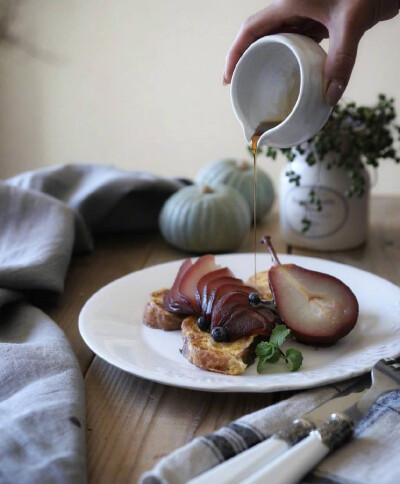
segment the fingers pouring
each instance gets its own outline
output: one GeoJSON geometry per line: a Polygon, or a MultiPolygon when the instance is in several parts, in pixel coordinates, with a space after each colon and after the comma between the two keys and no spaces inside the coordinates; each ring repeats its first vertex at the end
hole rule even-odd
{"type": "Polygon", "coordinates": [[[295,32],[308,34],[303,31],[303,25],[315,21],[319,24],[317,33],[312,32],[310,36],[317,39],[322,39],[327,31],[324,26],[326,19],[325,11],[327,7],[321,8],[321,0],[282,0],[274,2],[262,10],[251,16],[244,22],[227,55],[223,77],[223,84],[229,84],[230,83],[234,69],[238,61],[248,47],[258,39],[264,36],[279,32],[295,32]]]}
{"type": "Polygon", "coordinates": [[[255,41],[265,35],[277,30],[281,24],[282,21],[278,14],[275,4],[271,4],[271,5],[251,16],[242,24],[241,28],[234,41],[227,55],[226,60],[223,78],[224,84],[229,84],[231,80],[234,69],[238,61],[248,47],[255,41]]]}
{"type": "Polygon", "coordinates": [[[326,100],[331,106],[335,106],[343,94],[349,81],[357,56],[358,45],[361,38],[365,31],[359,19],[352,15],[352,12],[348,12],[343,18],[337,18],[329,23],[329,36],[330,40],[328,56],[325,65],[324,74],[327,86],[326,95],[326,100]]]}

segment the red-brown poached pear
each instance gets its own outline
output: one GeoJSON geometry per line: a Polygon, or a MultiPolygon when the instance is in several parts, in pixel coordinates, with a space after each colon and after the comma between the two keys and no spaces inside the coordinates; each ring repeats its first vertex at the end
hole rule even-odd
{"type": "Polygon", "coordinates": [[[349,333],[354,327],[357,321],[359,310],[358,302],[354,294],[349,287],[336,277],[323,273],[306,269],[294,264],[281,264],[268,236],[261,239],[271,254],[274,264],[268,272],[269,283],[274,299],[275,304],[283,321],[291,330],[298,341],[308,344],[323,345],[331,345],[349,333]]]}

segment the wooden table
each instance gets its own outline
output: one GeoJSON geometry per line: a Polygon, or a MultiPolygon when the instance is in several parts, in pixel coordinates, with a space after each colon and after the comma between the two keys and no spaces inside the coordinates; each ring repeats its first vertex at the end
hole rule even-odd
{"type": "MultiPolygon", "coordinates": [[[[135,483],[143,472],[151,468],[162,457],[198,436],[212,431],[239,417],[287,397],[288,393],[257,394],[235,393],[210,393],[170,387],[144,380],[119,370],[100,359],[85,345],[78,331],[78,315],[83,305],[91,295],[107,283],[126,274],[155,264],[183,258],[188,256],[170,247],[156,234],[105,237],[97,240],[95,252],[85,257],[74,257],[67,277],[65,291],[57,306],[46,311],[62,327],[70,341],[80,363],[86,384],[87,414],[87,458],[89,482],[93,483],[130,482],[135,483]]],[[[275,211],[258,230],[259,238],[264,234],[271,234],[278,252],[288,252],[338,261],[373,272],[400,286],[400,197],[382,197],[372,199],[370,233],[367,244],[355,250],[329,253],[302,250],[287,247],[280,237],[277,211],[275,211]]],[[[250,234],[239,252],[252,252],[252,234],[250,234]]],[[[258,256],[259,271],[263,257],[258,256]]]]}

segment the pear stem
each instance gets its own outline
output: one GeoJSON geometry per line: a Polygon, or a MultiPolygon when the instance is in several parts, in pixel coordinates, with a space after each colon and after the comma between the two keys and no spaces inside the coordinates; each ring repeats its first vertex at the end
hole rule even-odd
{"type": "Polygon", "coordinates": [[[261,243],[262,243],[267,246],[267,248],[271,255],[274,265],[281,265],[281,263],[273,246],[272,245],[270,236],[265,236],[261,239],[261,243]]]}

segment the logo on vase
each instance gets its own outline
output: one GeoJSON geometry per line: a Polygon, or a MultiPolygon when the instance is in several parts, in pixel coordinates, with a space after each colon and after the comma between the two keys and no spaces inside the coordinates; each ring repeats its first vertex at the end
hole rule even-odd
{"type": "Polygon", "coordinates": [[[346,222],[348,215],[348,204],[346,198],[340,193],[330,188],[322,186],[304,185],[293,188],[287,192],[284,202],[284,215],[291,229],[296,233],[306,238],[321,238],[330,236],[336,233],[346,222]],[[309,198],[309,194],[310,190],[314,190],[315,194],[321,201],[321,205],[322,209],[318,211],[315,204],[310,203],[309,198]],[[302,222],[303,217],[311,221],[311,225],[306,232],[302,232],[303,227],[302,222]]]}

